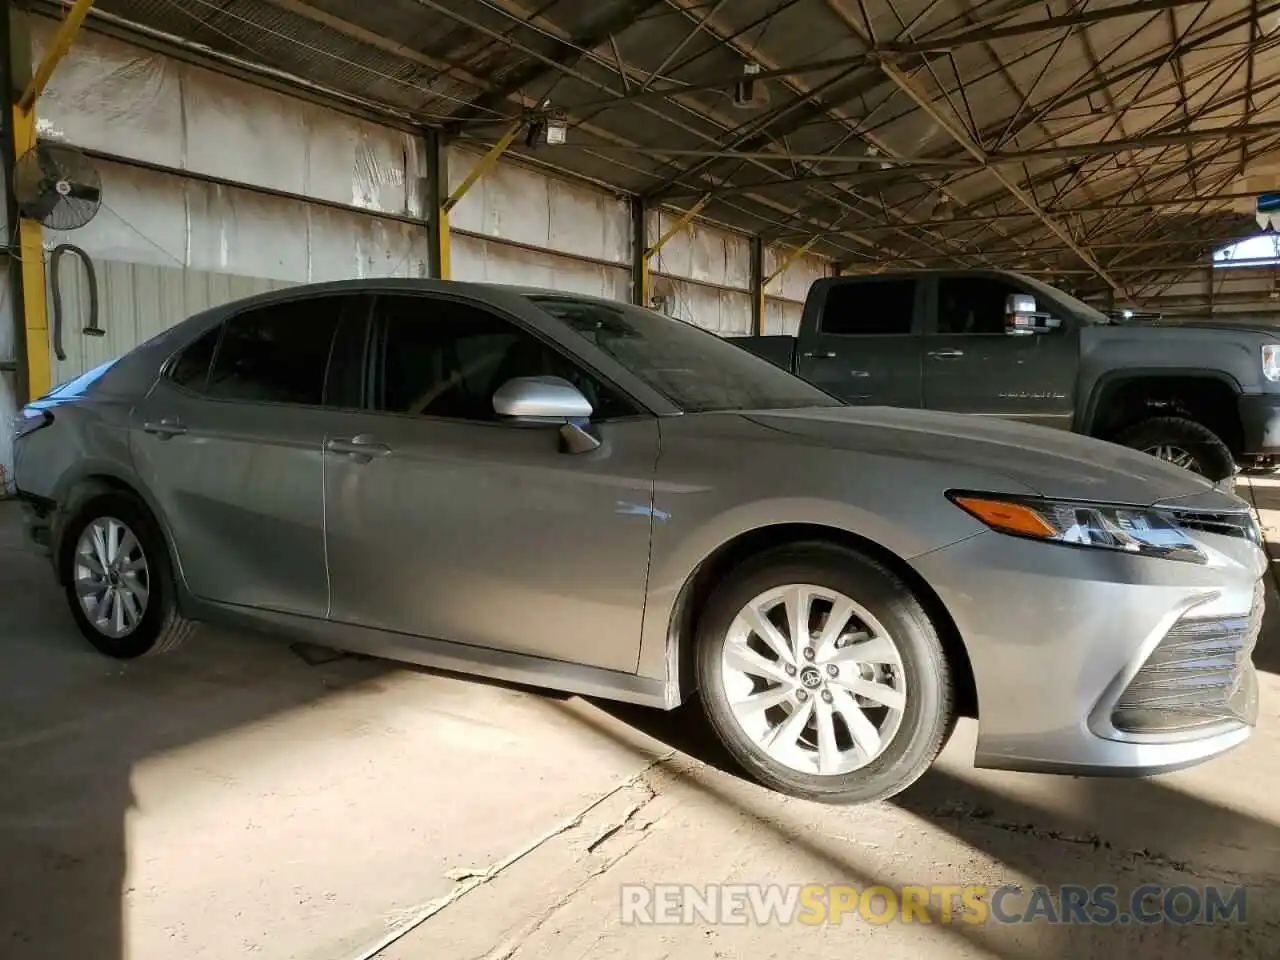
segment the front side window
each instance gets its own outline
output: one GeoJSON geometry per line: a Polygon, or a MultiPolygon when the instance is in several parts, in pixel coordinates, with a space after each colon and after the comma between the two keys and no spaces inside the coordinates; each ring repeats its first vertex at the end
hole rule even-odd
{"type": "Polygon", "coordinates": [[[557,296],[532,296],[530,300],[610,356],[645,384],[685,412],[775,409],[842,405],[837,399],[740,347],[696,326],[635,306],[557,296]]]}
{"type": "Polygon", "coordinates": [[[471,304],[422,296],[390,295],[380,296],[374,314],[383,327],[379,366],[381,373],[374,407],[383,412],[477,421],[498,421],[492,402],[494,394],[508,380],[519,377],[558,376],[574,384],[593,406],[593,419],[608,419],[636,414],[634,407],[545,343],[504,318],[471,304]]]}
{"type": "Polygon", "coordinates": [[[1008,296],[1026,291],[994,276],[941,277],[938,286],[938,330],[939,334],[1005,335],[1008,296]]]}
{"type": "Polygon", "coordinates": [[[285,302],[248,310],[227,320],[213,360],[204,394],[217,399],[320,406],[324,401],[325,378],[333,340],[348,297],[318,297],[285,302]]]}
{"type": "Polygon", "coordinates": [[[828,290],[823,306],[820,327],[820,333],[845,336],[860,335],[911,335],[915,306],[916,283],[913,279],[900,280],[863,280],[834,284],[828,290]]]}

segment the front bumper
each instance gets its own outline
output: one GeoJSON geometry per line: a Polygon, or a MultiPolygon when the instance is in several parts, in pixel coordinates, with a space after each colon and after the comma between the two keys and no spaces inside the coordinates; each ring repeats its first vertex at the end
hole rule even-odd
{"type": "Polygon", "coordinates": [[[1280,395],[1242,395],[1238,400],[1238,408],[1243,430],[1243,454],[1248,455],[1280,455],[1280,395]]]}
{"type": "Polygon", "coordinates": [[[915,559],[912,564],[936,591],[952,616],[968,651],[977,688],[979,727],[975,764],[988,768],[1096,775],[1146,775],[1195,765],[1245,741],[1257,719],[1257,680],[1250,658],[1261,618],[1259,583],[1267,565],[1262,549],[1247,540],[1211,533],[1195,534],[1211,561],[1203,565],[1022,540],[991,531],[915,559]],[[1188,712],[1183,722],[1126,729],[1135,693],[1152,693],[1139,682],[1166,667],[1168,646],[1160,646],[1185,623],[1218,621],[1244,627],[1231,652],[1234,668],[1205,684],[1203,697],[1192,689],[1201,678],[1179,678],[1169,702],[1188,712]]]}
{"type": "Polygon", "coordinates": [[[53,527],[56,516],[55,504],[34,497],[24,496],[20,491],[21,511],[25,543],[30,549],[47,556],[51,556],[54,533],[53,527]]]}

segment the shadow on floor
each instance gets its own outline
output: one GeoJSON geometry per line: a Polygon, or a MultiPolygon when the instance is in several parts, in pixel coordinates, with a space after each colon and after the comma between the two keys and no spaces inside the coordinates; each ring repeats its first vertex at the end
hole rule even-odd
{"type": "MultiPolygon", "coordinates": [[[[79,636],[46,561],[20,547],[15,504],[0,501],[0,785],[0,844],[4,867],[0,880],[0,957],[12,960],[123,960],[123,902],[149,893],[127,888],[127,822],[135,803],[130,776],[140,762],[355,687],[373,691],[389,666],[381,661],[344,658],[310,666],[279,642],[235,639],[206,629],[197,641],[163,657],[122,663],[102,658],[79,636]]],[[[175,960],[185,949],[175,943],[175,960]]]]}
{"type": "MultiPolygon", "coordinates": [[[[923,830],[939,830],[1002,863],[1012,873],[1048,887],[1115,885],[1122,910],[1135,890],[1151,882],[1165,888],[1218,886],[1226,895],[1238,887],[1246,887],[1246,923],[1126,925],[939,925],[939,935],[959,937],[989,956],[1013,960],[1065,960],[1126,954],[1132,959],[1158,958],[1175,947],[1197,957],[1273,958],[1280,929],[1280,900],[1273,891],[1280,882],[1280,830],[1275,825],[1195,798],[1154,779],[1051,778],[1072,800],[1069,816],[936,768],[889,803],[921,820],[923,830]]],[[[787,844],[799,847],[818,865],[859,886],[894,885],[888,878],[871,875],[861,861],[863,852],[847,839],[833,839],[808,828],[803,811],[812,805],[797,800],[786,806],[796,814],[780,818],[776,803],[743,804],[743,791],[725,792],[721,775],[694,773],[696,788],[753,816],[787,844]]],[[[694,705],[668,714],[602,702],[600,710],[714,768],[741,778],[694,705]]],[[[910,883],[960,883],[955,864],[923,863],[924,876],[912,876],[910,883]]],[[[856,836],[859,807],[849,807],[838,814],[849,823],[844,833],[856,836]]],[[[625,746],[629,743],[605,722],[592,725],[599,734],[625,746]]]]}

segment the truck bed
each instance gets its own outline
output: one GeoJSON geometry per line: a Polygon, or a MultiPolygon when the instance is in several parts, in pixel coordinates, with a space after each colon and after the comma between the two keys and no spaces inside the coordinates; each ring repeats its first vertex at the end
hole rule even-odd
{"type": "Polygon", "coordinates": [[[766,360],[790,372],[795,372],[797,338],[789,335],[770,335],[768,336],[744,336],[727,338],[731,342],[766,360]]]}

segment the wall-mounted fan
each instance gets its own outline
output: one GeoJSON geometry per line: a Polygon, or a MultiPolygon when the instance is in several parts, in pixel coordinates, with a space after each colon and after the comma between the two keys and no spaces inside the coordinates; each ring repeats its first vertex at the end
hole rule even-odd
{"type": "Polygon", "coordinates": [[[40,143],[19,157],[14,170],[14,196],[23,217],[39,221],[46,228],[63,231],[73,230],[84,226],[96,215],[101,205],[101,181],[97,170],[85,155],[72,147],[53,143],[40,143]]]}

